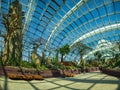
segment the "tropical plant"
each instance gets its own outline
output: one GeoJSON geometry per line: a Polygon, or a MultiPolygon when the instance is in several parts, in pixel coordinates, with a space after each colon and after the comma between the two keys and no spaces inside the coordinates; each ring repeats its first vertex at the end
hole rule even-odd
{"type": "Polygon", "coordinates": [[[64,46],[60,48],[61,60],[62,63],[64,61],[63,58],[63,57],[70,52],[70,48],[68,44],[64,45],[64,46]]]}
{"type": "Polygon", "coordinates": [[[79,63],[83,65],[84,63],[83,59],[83,55],[87,53],[89,51],[93,49],[89,47],[81,42],[77,42],[77,43],[72,46],[72,47],[74,50],[74,52],[75,50],[78,54],[79,52],[81,63],[79,63]]]}
{"type": "Polygon", "coordinates": [[[58,59],[59,51],[60,51],[58,47],[55,51],[55,55],[51,60],[51,64],[55,65],[56,64],[58,63],[58,59]]]}
{"type": "Polygon", "coordinates": [[[98,60],[100,60],[102,56],[102,54],[98,51],[94,53],[95,58],[98,60]]]}
{"type": "Polygon", "coordinates": [[[44,64],[43,66],[39,66],[38,69],[43,70],[48,70],[48,69],[44,64]]]}
{"type": "Polygon", "coordinates": [[[58,61],[58,55],[60,51],[58,48],[55,50],[55,59],[57,63],[58,61]]]}
{"type": "Polygon", "coordinates": [[[118,41],[117,43],[116,41],[116,47],[117,45],[120,52],[120,41],[118,41]]]}
{"type": "Polygon", "coordinates": [[[87,60],[86,66],[87,65],[89,67],[98,67],[99,65],[98,66],[98,61],[94,60],[87,60]]]}
{"type": "Polygon", "coordinates": [[[62,70],[66,69],[66,66],[60,63],[55,63],[57,64],[53,64],[47,67],[50,69],[57,70],[62,70]]]}
{"type": "Polygon", "coordinates": [[[22,67],[31,68],[33,68],[32,63],[30,63],[26,61],[22,61],[21,64],[22,67]]]}
{"type": "Polygon", "coordinates": [[[112,49],[114,58],[116,62],[119,60],[120,56],[120,41],[118,42],[116,42],[113,47],[112,49]]]}
{"type": "Polygon", "coordinates": [[[100,66],[104,64],[102,63],[104,63],[102,59],[102,55],[100,51],[96,51],[94,54],[95,58],[99,65],[100,66]]]}
{"type": "Polygon", "coordinates": [[[42,51],[42,55],[39,55],[39,53],[37,51],[40,46],[44,43],[45,43],[45,39],[44,39],[40,37],[41,38],[36,39],[34,43],[33,42],[33,46],[32,57],[31,55],[32,61],[33,59],[35,63],[40,65],[42,65],[40,66],[45,65],[46,61],[45,54],[46,50],[44,48],[42,51]]]}
{"type": "Polygon", "coordinates": [[[51,58],[50,57],[51,51],[49,51],[49,53],[46,63],[48,65],[52,64],[51,63],[51,58]]]}
{"type": "Polygon", "coordinates": [[[43,50],[42,53],[41,62],[41,66],[45,65],[47,60],[46,61],[45,55],[45,51],[47,50],[43,50]]]}

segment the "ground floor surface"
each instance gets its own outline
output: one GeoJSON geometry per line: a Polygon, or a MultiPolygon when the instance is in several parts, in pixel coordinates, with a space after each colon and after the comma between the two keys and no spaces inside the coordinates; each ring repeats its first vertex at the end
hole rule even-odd
{"type": "Polygon", "coordinates": [[[2,77],[0,77],[0,90],[120,90],[120,78],[112,77],[114,76],[109,76],[105,74],[103,74],[99,72],[93,72],[91,73],[85,73],[77,75],[74,77],[58,78],[46,78],[45,80],[39,81],[34,80],[30,81],[18,80],[12,80],[2,77]]]}

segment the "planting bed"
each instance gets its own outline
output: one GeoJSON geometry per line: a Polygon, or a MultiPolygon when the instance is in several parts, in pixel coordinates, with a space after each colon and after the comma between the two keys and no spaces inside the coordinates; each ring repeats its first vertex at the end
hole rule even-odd
{"type": "Polygon", "coordinates": [[[106,74],[118,77],[120,77],[120,69],[116,70],[112,69],[101,68],[101,70],[100,68],[101,72],[106,74]]]}
{"type": "MultiPolygon", "coordinates": [[[[72,69],[62,70],[45,70],[31,69],[20,67],[6,66],[2,67],[0,67],[0,75],[6,76],[10,78],[11,79],[15,79],[30,80],[34,80],[32,79],[39,80],[43,80],[44,78],[57,77],[73,77],[74,75],[82,73],[83,70],[81,69],[74,69],[70,70],[72,69]]],[[[93,68],[89,68],[85,69],[85,72],[91,72],[96,71],[99,69],[95,67],[93,68]]]]}

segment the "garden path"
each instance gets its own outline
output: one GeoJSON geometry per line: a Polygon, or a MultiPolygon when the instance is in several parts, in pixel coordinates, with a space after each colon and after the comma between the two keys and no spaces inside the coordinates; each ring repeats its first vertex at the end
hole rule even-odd
{"type": "Polygon", "coordinates": [[[74,77],[58,78],[45,78],[45,80],[40,81],[34,80],[30,81],[18,80],[12,80],[2,77],[0,77],[0,90],[29,90],[120,90],[120,78],[118,78],[104,74],[103,74],[100,72],[93,72],[89,73],[85,73],[79,74],[74,77]]]}

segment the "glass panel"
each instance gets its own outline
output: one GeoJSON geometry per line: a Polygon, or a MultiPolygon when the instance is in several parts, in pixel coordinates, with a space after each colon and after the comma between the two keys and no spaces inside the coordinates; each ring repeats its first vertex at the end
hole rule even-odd
{"type": "Polygon", "coordinates": [[[102,6],[98,8],[100,15],[102,16],[106,15],[106,11],[104,6],[102,6]]]}
{"type": "Polygon", "coordinates": [[[120,12],[120,2],[116,2],[114,3],[116,12],[120,12]]]}
{"type": "Polygon", "coordinates": [[[106,5],[106,6],[108,14],[110,14],[114,13],[114,9],[113,4],[110,4],[106,5]]]}
{"type": "Polygon", "coordinates": [[[98,12],[97,10],[95,10],[91,11],[92,14],[94,18],[95,18],[99,17],[98,12]]]}

